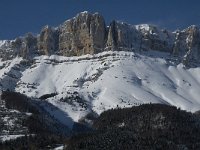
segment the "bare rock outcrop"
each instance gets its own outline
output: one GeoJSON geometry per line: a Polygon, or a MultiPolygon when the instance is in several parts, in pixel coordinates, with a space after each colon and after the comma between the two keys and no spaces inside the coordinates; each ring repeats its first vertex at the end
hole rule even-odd
{"type": "Polygon", "coordinates": [[[152,25],[146,24],[142,24],[144,25],[138,25],[137,27],[138,31],[142,34],[141,44],[142,46],[142,50],[153,50],[165,52],[172,52],[172,50],[174,39],[174,34],[166,30],[161,30],[157,27],[152,25]]]}
{"type": "Polygon", "coordinates": [[[55,51],[59,49],[58,48],[59,42],[58,44],[59,38],[59,31],[51,27],[47,26],[45,26],[42,30],[38,38],[38,51],[40,55],[49,55],[54,54],[55,51]]]}
{"type": "Polygon", "coordinates": [[[27,33],[24,37],[19,37],[14,40],[13,42],[12,40],[11,46],[14,51],[15,51],[15,55],[18,56],[22,57],[26,59],[31,58],[32,55],[36,54],[38,49],[37,42],[37,37],[35,36],[31,33],[27,33]]]}
{"type": "Polygon", "coordinates": [[[156,27],[151,25],[140,25],[136,26],[123,23],[115,21],[113,21],[110,25],[109,27],[107,45],[106,45],[108,50],[118,50],[133,51],[154,50],[167,52],[171,52],[173,47],[174,35],[166,30],[160,30],[156,27]]]}
{"type": "Polygon", "coordinates": [[[97,13],[93,14],[91,14],[87,12],[83,12],[83,13],[78,14],[75,18],[68,20],[62,25],[60,26],[59,45],[59,50],[62,55],[66,56],[70,56],[74,55],[79,56],[85,54],[92,54],[100,52],[104,50],[105,41],[106,35],[106,29],[105,22],[102,16],[97,13]]]}
{"type": "Polygon", "coordinates": [[[177,31],[176,34],[176,39],[174,43],[173,54],[179,56],[179,57],[183,57],[183,62],[186,66],[187,65],[192,62],[190,61],[195,62],[199,62],[200,54],[200,31],[199,27],[193,25],[182,31],[177,31]]]}
{"type": "Polygon", "coordinates": [[[37,53],[38,48],[37,45],[37,37],[34,36],[30,33],[28,33],[23,40],[24,40],[22,44],[22,47],[20,51],[19,56],[23,57],[24,58],[30,58],[28,57],[34,54],[37,53]]]}
{"type": "Polygon", "coordinates": [[[14,41],[8,40],[2,40],[4,41],[0,41],[0,58],[4,61],[5,60],[9,60],[15,58],[17,56],[17,52],[16,52],[14,48],[13,50],[12,43],[14,41]]]}
{"type": "Polygon", "coordinates": [[[121,23],[116,21],[112,21],[112,22],[109,27],[107,40],[106,45],[106,50],[110,50],[117,51],[115,50],[121,51],[119,50],[131,51],[138,50],[140,47],[142,35],[138,31],[135,26],[124,23],[121,23]]]}

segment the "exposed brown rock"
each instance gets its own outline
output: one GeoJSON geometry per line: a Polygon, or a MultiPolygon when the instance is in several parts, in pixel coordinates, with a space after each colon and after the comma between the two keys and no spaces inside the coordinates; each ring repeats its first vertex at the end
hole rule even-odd
{"type": "Polygon", "coordinates": [[[183,62],[185,65],[189,65],[191,59],[194,62],[199,62],[200,54],[200,31],[198,27],[196,26],[191,26],[186,29],[185,30],[176,32],[176,39],[174,43],[173,51],[173,55],[174,54],[180,57],[183,57],[183,62]]]}
{"type": "Polygon", "coordinates": [[[77,55],[77,56],[85,54],[92,54],[100,52],[104,50],[105,41],[106,35],[106,29],[104,20],[102,16],[96,13],[97,14],[91,14],[87,12],[84,12],[79,14],[74,18],[70,20],[68,20],[60,27],[59,44],[60,53],[66,56],[68,56],[77,55]]]}
{"type": "Polygon", "coordinates": [[[58,50],[58,37],[59,39],[58,31],[48,26],[45,26],[42,30],[39,36],[38,40],[38,44],[39,54],[44,55],[50,55],[54,53],[54,52],[58,50]]]}
{"type": "Polygon", "coordinates": [[[116,21],[112,21],[112,22],[109,27],[108,34],[108,36],[106,46],[106,50],[114,50],[112,51],[121,50],[130,51],[134,51],[138,49],[139,49],[141,41],[141,34],[136,30],[135,26],[124,23],[120,23],[116,21]]]}

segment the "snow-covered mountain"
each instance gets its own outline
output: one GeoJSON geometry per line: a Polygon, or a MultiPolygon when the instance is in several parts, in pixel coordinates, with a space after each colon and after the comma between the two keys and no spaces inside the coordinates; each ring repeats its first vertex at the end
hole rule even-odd
{"type": "Polygon", "coordinates": [[[44,27],[39,35],[35,37],[31,33],[11,41],[0,41],[0,89],[5,90],[15,91],[26,95],[36,100],[43,100],[47,102],[42,106],[50,115],[69,127],[73,128],[74,122],[78,122],[90,124],[91,120],[91,115],[95,116],[108,109],[119,107],[129,107],[146,103],[161,103],[170,105],[174,105],[188,111],[194,112],[200,109],[200,70],[199,65],[200,31],[197,26],[192,26],[182,31],[171,32],[166,30],[162,30],[152,25],[131,25],[114,21],[107,28],[102,16],[97,13],[93,14],[84,12],[79,14],[75,17],[65,22],[57,28],[52,28],[48,26],[44,27]]]}
{"type": "Polygon", "coordinates": [[[66,57],[54,55],[50,56],[39,56],[30,61],[26,61],[18,57],[12,60],[5,61],[1,62],[1,72],[0,76],[1,80],[1,88],[5,90],[9,89],[10,90],[19,92],[33,98],[41,98],[57,107],[57,109],[51,109],[48,105],[44,107],[50,114],[65,124],[72,128],[73,126],[73,122],[83,122],[88,123],[87,114],[99,114],[104,111],[112,108],[121,107],[130,107],[134,105],[139,105],[145,103],[160,103],[174,105],[183,109],[194,112],[200,109],[200,92],[200,77],[199,79],[200,68],[185,68],[183,64],[176,64],[169,53],[154,52],[152,51],[140,54],[131,52],[113,52],[109,51],[94,55],[88,55],[77,57],[66,57]]]}

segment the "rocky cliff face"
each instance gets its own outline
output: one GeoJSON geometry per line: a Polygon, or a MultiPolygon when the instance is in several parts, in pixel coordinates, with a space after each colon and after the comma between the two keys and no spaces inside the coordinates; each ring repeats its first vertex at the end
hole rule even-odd
{"type": "Polygon", "coordinates": [[[176,34],[176,38],[174,43],[173,52],[174,55],[179,55],[177,56],[183,57],[183,61],[186,65],[191,61],[189,60],[193,60],[193,62],[199,62],[200,54],[200,31],[199,27],[195,26],[191,26],[186,29],[182,31],[177,31],[176,34]]]}
{"type": "Polygon", "coordinates": [[[12,49],[12,45],[11,47],[13,41],[9,41],[5,40],[4,41],[0,41],[0,58],[3,60],[8,60],[13,58],[17,56],[17,53],[13,47],[12,49]]]}
{"type": "Polygon", "coordinates": [[[106,50],[117,50],[134,51],[140,49],[142,34],[137,30],[135,26],[124,23],[117,22],[113,20],[109,27],[107,40],[106,45],[106,50]]]}
{"type": "Polygon", "coordinates": [[[181,58],[184,63],[187,64],[192,60],[194,62],[199,62],[200,54],[200,29],[196,26],[192,26],[182,31],[171,32],[166,30],[162,30],[154,26],[150,25],[139,25],[135,26],[115,21],[112,21],[108,27],[106,27],[104,19],[101,15],[97,13],[93,14],[86,12],[82,12],[75,17],[71,19],[66,21],[61,25],[57,28],[54,28],[47,26],[44,27],[39,35],[34,36],[30,33],[23,37],[18,38],[12,41],[0,41],[0,57],[4,59],[11,59],[17,56],[20,56],[25,58],[29,58],[33,55],[46,55],[57,54],[65,56],[78,56],[86,54],[93,54],[108,50],[117,51],[131,51],[138,52],[152,50],[160,51],[165,52],[169,52],[173,55],[181,58]]]}
{"type": "Polygon", "coordinates": [[[13,57],[18,55],[18,56],[28,59],[29,57],[30,59],[32,55],[37,53],[38,48],[37,43],[37,37],[36,37],[30,33],[27,34],[23,37],[16,38],[14,41],[10,42],[10,45],[7,46],[9,47],[13,50],[14,50],[15,53],[14,53],[13,57]]]}
{"type": "Polygon", "coordinates": [[[75,18],[68,20],[62,25],[60,26],[59,45],[59,52],[65,56],[69,56],[76,55],[78,56],[86,54],[92,54],[96,53],[101,52],[104,50],[106,35],[106,29],[105,22],[102,16],[97,13],[93,14],[91,14],[87,12],[83,12],[83,13],[78,14],[75,18]]]}
{"type": "Polygon", "coordinates": [[[52,28],[48,26],[45,26],[42,30],[38,38],[38,50],[40,55],[49,55],[54,54],[56,50],[58,50],[59,46],[58,48],[59,42],[59,31],[52,28]]]}
{"type": "Polygon", "coordinates": [[[136,26],[138,30],[142,35],[141,43],[142,47],[142,50],[150,50],[148,49],[154,50],[166,52],[172,52],[173,45],[174,39],[174,34],[166,30],[162,30],[157,28],[157,27],[151,25],[145,24],[144,25],[140,25],[136,26]]]}

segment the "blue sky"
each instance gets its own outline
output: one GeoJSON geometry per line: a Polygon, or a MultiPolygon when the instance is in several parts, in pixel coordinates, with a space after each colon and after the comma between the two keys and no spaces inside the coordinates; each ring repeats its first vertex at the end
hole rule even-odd
{"type": "Polygon", "coordinates": [[[47,24],[54,26],[56,26],[68,19],[74,16],[79,12],[86,10],[90,12],[97,12],[101,13],[104,17],[107,24],[114,19],[127,22],[131,24],[135,24],[146,23],[154,24],[163,28],[174,30],[178,28],[181,29],[193,24],[200,25],[200,0],[0,0],[0,39],[12,39],[18,36],[23,35],[28,32],[38,33],[43,26],[47,24]]]}

